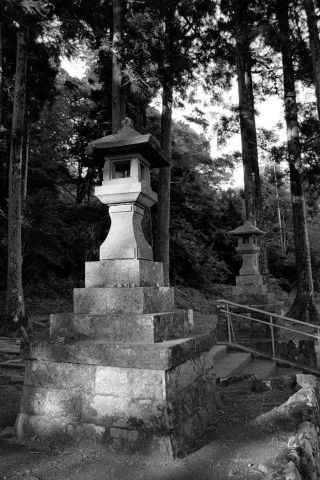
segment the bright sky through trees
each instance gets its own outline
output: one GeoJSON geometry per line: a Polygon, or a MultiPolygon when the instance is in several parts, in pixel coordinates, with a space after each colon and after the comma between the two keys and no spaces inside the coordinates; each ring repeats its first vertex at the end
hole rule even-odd
{"type": "MultiPolygon", "coordinates": [[[[269,98],[265,101],[260,103],[256,106],[258,113],[256,120],[258,128],[274,128],[280,121],[283,125],[283,111],[282,100],[275,96],[269,98]]],[[[208,131],[204,134],[210,137],[212,155],[216,156],[223,153],[230,153],[234,151],[241,151],[241,142],[240,133],[233,135],[231,139],[227,143],[227,145],[221,148],[217,147],[217,139],[209,125],[208,131]]],[[[80,79],[84,76],[87,66],[86,60],[78,58],[67,59],[66,57],[61,57],[61,67],[69,73],[70,75],[80,79]]],[[[186,103],[184,109],[174,109],[173,116],[175,120],[182,120],[189,123],[184,117],[191,114],[194,106],[186,103]]],[[[235,168],[232,186],[236,188],[243,187],[243,165],[239,163],[235,168]]],[[[226,102],[233,104],[237,103],[237,84],[235,80],[231,90],[225,94],[226,102]]],[[[203,128],[199,125],[192,123],[191,126],[197,133],[203,133],[203,128]]],[[[278,132],[281,140],[285,140],[285,132],[284,129],[278,132]]],[[[208,118],[210,122],[210,114],[211,106],[201,106],[199,107],[208,110],[208,118]]],[[[157,108],[161,99],[159,95],[159,99],[154,100],[153,105],[157,108]]],[[[203,99],[206,96],[200,91],[199,98],[203,99]]],[[[209,102],[209,97],[205,99],[207,105],[209,102]]],[[[226,185],[227,188],[232,185],[226,185]]]]}

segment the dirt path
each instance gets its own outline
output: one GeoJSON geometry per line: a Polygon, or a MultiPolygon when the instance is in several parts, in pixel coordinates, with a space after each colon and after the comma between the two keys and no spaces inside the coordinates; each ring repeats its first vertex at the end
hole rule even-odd
{"type": "MultiPolygon", "coordinates": [[[[62,447],[58,445],[36,441],[25,443],[19,443],[9,439],[2,439],[0,443],[0,479],[13,480],[23,479],[28,480],[49,480],[53,479],[70,480],[224,480],[230,478],[236,480],[259,480],[265,478],[263,464],[266,465],[285,453],[288,437],[293,434],[282,427],[257,427],[252,420],[259,415],[284,402],[294,392],[288,388],[259,393],[250,392],[248,384],[241,385],[228,387],[223,390],[223,409],[218,414],[210,432],[211,442],[199,451],[182,459],[160,458],[107,452],[103,446],[92,446],[62,447]]],[[[3,386],[0,386],[0,394],[5,394],[3,386]]]]}

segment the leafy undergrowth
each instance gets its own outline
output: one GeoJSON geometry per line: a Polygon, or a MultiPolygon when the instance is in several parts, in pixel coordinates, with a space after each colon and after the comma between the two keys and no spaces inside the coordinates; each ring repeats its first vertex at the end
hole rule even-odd
{"type": "Polygon", "coordinates": [[[223,297],[222,293],[218,291],[213,295],[205,295],[202,291],[182,286],[175,286],[175,300],[176,308],[187,309],[192,309],[193,311],[194,325],[195,331],[199,333],[212,331],[216,329],[218,319],[216,303],[218,299],[223,297]]]}

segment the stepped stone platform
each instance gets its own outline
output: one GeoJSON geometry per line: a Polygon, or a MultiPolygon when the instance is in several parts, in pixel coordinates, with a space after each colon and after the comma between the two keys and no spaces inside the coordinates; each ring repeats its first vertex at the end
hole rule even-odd
{"type": "Polygon", "coordinates": [[[190,311],[179,311],[152,313],[153,308],[173,307],[173,289],[166,287],[146,287],[100,288],[102,293],[95,303],[92,299],[96,296],[96,288],[75,289],[75,314],[51,315],[49,340],[35,340],[21,350],[26,363],[26,369],[23,394],[16,429],[18,436],[48,436],[67,437],[77,440],[94,438],[108,443],[115,447],[125,448],[137,445],[149,448],[163,448],[175,455],[183,455],[197,447],[215,412],[215,398],[216,394],[213,347],[217,341],[214,334],[192,336],[192,315],[190,311]],[[124,312],[119,313],[121,298],[124,312]]]}

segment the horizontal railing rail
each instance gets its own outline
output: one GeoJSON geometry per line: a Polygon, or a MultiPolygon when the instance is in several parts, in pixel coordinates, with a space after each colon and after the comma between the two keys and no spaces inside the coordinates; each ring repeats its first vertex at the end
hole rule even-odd
{"type": "MultiPolygon", "coordinates": [[[[307,336],[317,339],[320,337],[320,331],[318,328],[319,332],[319,333],[315,334],[304,332],[300,330],[290,328],[286,326],[273,323],[273,326],[279,328],[296,333],[307,336]]],[[[261,324],[270,325],[270,321],[268,322],[263,320],[250,317],[237,313],[226,310],[221,309],[220,312],[221,312],[236,316],[238,320],[240,318],[239,317],[250,321],[254,321],[261,324]]]]}
{"type": "Polygon", "coordinates": [[[318,327],[318,325],[306,322],[303,322],[299,320],[288,317],[259,309],[252,307],[247,306],[242,304],[238,304],[229,300],[219,299],[217,302],[217,304],[223,303],[227,305],[234,306],[238,308],[242,308],[246,310],[247,311],[251,311],[271,316],[274,318],[279,318],[279,319],[291,321],[293,323],[299,324],[303,326],[309,326],[313,328],[320,328],[320,324],[318,327]]]}
{"type": "MultiPolygon", "coordinates": [[[[237,344],[233,324],[233,320],[241,321],[242,320],[263,324],[270,327],[270,339],[272,347],[272,357],[275,361],[280,359],[276,354],[275,328],[284,330],[316,340],[320,348],[320,325],[313,324],[308,322],[304,322],[271,312],[240,304],[228,300],[220,299],[217,302],[219,312],[225,314],[227,319],[228,339],[228,344],[237,344]],[[245,310],[245,313],[254,313],[268,317],[266,320],[247,315],[238,311],[233,311],[232,308],[236,308],[238,310],[245,310]],[[310,328],[316,331],[314,332],[307,332],[298,327],[310,328]],[[280,320],[287,324],[274,323],[274,320],[280,320]],[[287,326],[289,322],[291,325],[287,326]]],[[[287,360],[282,358],[281,360],[285,362],[287,360]]],[[[306,366],[306,368],[311,368],[306,366]]]]}

